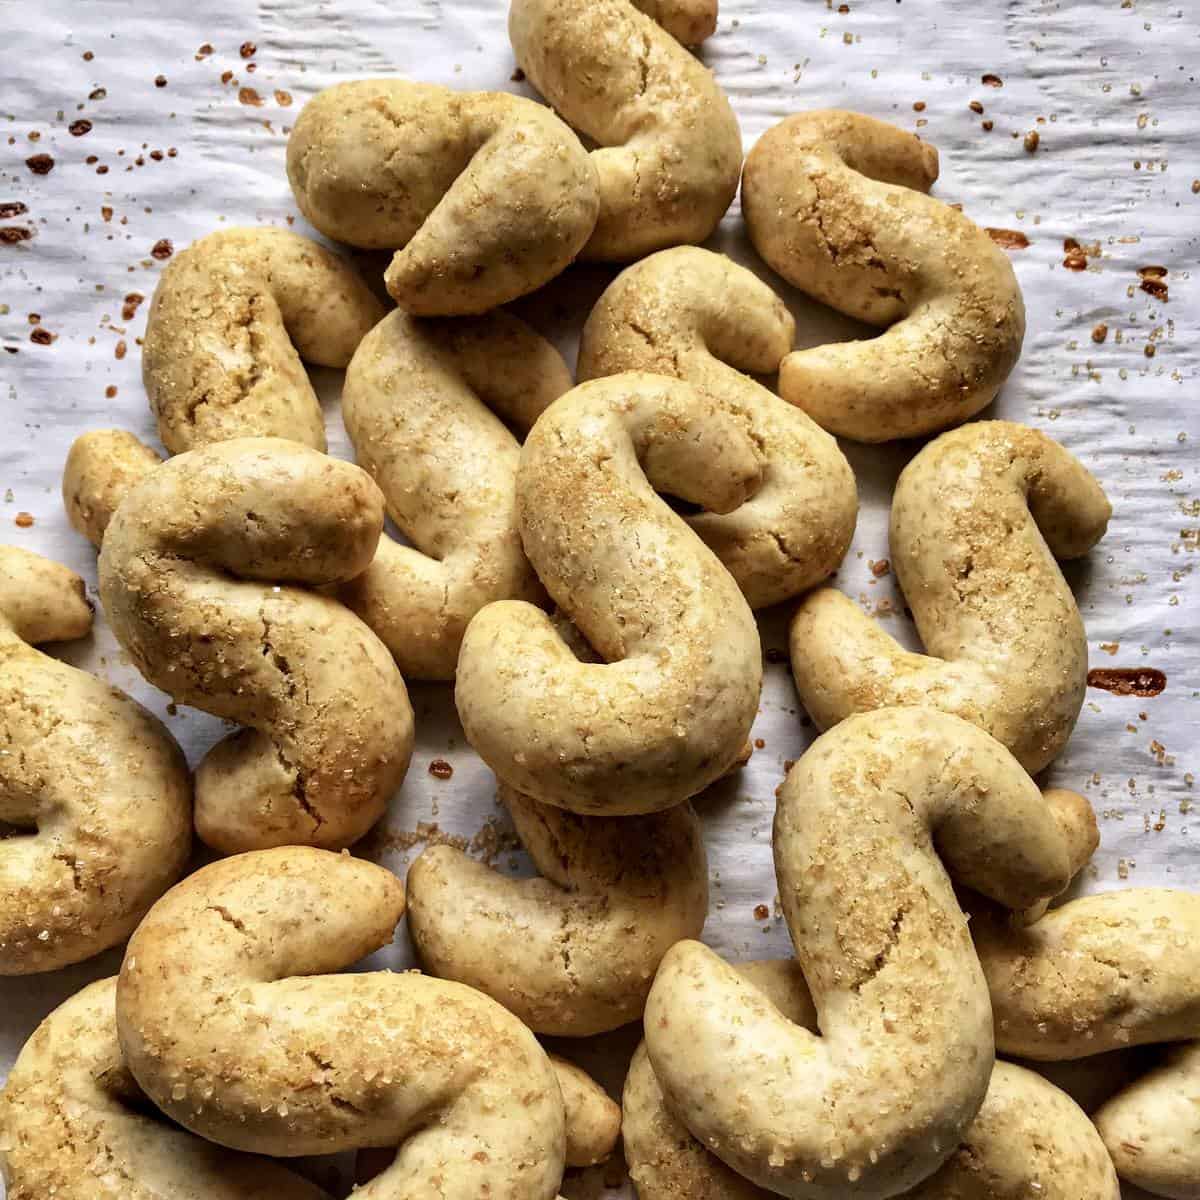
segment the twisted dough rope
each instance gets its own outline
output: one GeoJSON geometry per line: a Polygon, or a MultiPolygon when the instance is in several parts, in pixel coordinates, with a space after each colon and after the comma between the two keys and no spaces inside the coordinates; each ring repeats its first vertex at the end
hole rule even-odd
{"type": "Polygon", "coordinates": [[[237,1153],[190,1135],[145,1112],[148,1100],[128,1071],[118,1042],[115,1015],[116,977],[96,981],[55,1009],[40,1025],[19,1053],[0,1098],[0,1168],[10,1200],[199,1200],[328,1200],[325,1191],[274,1162],[237,1153]]]}
{"type": "Polygon", "coordinates": [[[581,252],[585,258],[627,262],[671,245],[701,242],[713,232],[736,194],[742,159],[741,134],[731,106],[710,72],[656,23],[626,0],[513,0],[509,12],[509,36],[518,62],[532,83],[569,122],[600,146],[591,156],[599,176],[600,204],[597,226],[581,252]]]}
{"type": "Polygon", "coordinates": [[[422,322],[395,310],[362,340],[346,374],[342,413],[359,462],[380,484],[392,518],[416,548],[404,547],[385,535],[368,570],[339,590],[339,596],[388,646],[406,678],[453,680],[463,633],[473,615],[488,602],[507,598],[540,602],[545,596],[521,546],[516,517],[516,477],[520,448],[504,421],[526,431],[551,402],[572,387],[569,371],[556,350],[524,323],[502,311],[473,319],[422,322]]]}
{"type": "Polygon", "coordinates": [[[1003,747],[978,728],[934,709],[887,709],[849,719],[817,740],[788,775],[778,794],[773,846],[780,894],[799,962],[820,1016],[821,1037],[789,1021],[732,968],[698,942],[680,942],[664,957],[646,1005],[646,1049],[670,1107],[706,1147],[759,1187],[795,1198],[826,1197],[847,1186],[862,1197],[890,1197],[912,1188],[943,1166],[980,1110],[993,1068],[992,1015],[987,986],[948,875],[1015,909],[1062,892],[1072,873],[1069,846],[1036,786],[1003,747]]]}
{"type": "Polygon", "coordinates": [[[239,228],[214,233],[197,241],[173,259],[160,278],[148,315],[143,352],[143,379],[162,443],[171,454],[240,436],[283,436],[322,450],[326,445],[321,408],[300,359],[338,369],[346,366],[360,340],[383,316],[383,307],[348,263],[304,236],[273,228],[239,228]]]}
{"type": "Polygon", "coordinates": [[[222,853],[294,842],[340,848],[357,840],[379,818],[406,771],[413,744],[413,716],[403,681],[383,644],[340,603],[289,583],[329,586],[356,576],[371,562],[383,521],[383,496],[361,469],[283,439],[238,439],[178,456],[152,470],[123,501],[104,535],[99,567],[101,597],[115,634],[146,678],[182,702],[246,726],[211,749],[197,770],[195,821],[200,838],[222,853]]]}
{"type": "Polygon", "coordinates": [[[472,986],[497,1000],[538,1033],[580,1038],[613,1029],[640,1018],[655,971],[665,952],[679,939],[699,936],[708,911],[707,861],[698,819],[688,803],[647,817],[583,817],[540,803],[501,784],[499,795],[542,878],[513,880],[448,846],[429,847],[416,860],[408,872],[409,927],[420,961],[430,973],[472,986]]]}
{"type": "Polygon", "coordinates": [[[631,0],[635,8],[649,16],[665,29],[675,40],[686,46],[698,45],[715,32],[718,14],[718,0],[631,0]]]}
{"type": "Polygon", "coordinates": [[[125,939],[153,902],[183,873],[190,853],[192,788],[184,757],[164,726],[131,698],[97,678],[37,651],[34,644],[79,639],[91,629],[92,617],[81,579],[67,568],[15,547],[0,545],[0,820],[17,828],[0,842],[0,975],[20,975],[57,969],[93,956],[125,939]]]}
{"type": "Polygon", "coordinates": [[[123,1053],[138,1083],[161,1109],[193,1132],[236,1149],[287,1156],[400,1145],[391,1167],[358,1192],[362,1200],[551,1200],[562,1175],[565,1139],[562,1095],[554,1070],[532,1033],[495,1002],[463,986],[409,973],[330,974],[389,942],[404,910],[403,886],[388,872],[363,860],[307,848],[286,847],[224,859],[192,875],[156,905],[130,941],[117,988],[117,1022],[123,1053]]]}
{"type": "Polygon", "coordinates": [[[529,100],[497,92],[456,92],[440,86],[393,79],[369,79],[338,84],[317,94],[302,110],[288,139],[287,172],[299,208],[318,230],[332,238],[365,248],[398,250],[386,274],[387,289],[400,306],[418,315],[479,314],[541,287],[573,261],[594,229],[600,202],[595,168],[575,134],[552,112],[529,100]]]}
{"type": "Polygon", "coordinates": [[[1161,889],[1132,889],[1079,898],[1051,911],[1030,926],[1018,929],[986,907],[974,915],[972,930],[995,1010],[997,1046],[1003,1051],[1036,1060],[1073,1059],[1122,1047],[1183,1041],[1164,1064],[1106,1101],[1093,1116],[1121,1177],[1147,1190],[1177,1200],[1196,1200],[1200,1193],[1200,996],[1200,894],[1161,889]]]}
{"type": "Polygon", "coordinates": [[[1041,770],[1062,750],[1074,728],[1086,690],[1087,648],[1085,632],[1073,596],[1055,560],[1081,557],[1102,537],[1112,510],[1098,482],[1067,450],[1038,431],[1009,422],[979,422],[937,437],[908,464],[896,485],[890,519],[890,559],[930,657],[907,652],[843,594],[825,587],[802,599],[789,631],[792,669],[802,703],[820,729],[827,729],[851,714],[894,705],[927,705],[965,717],[1004,744],[1031,774],[1041,770]]]}
{"type": "Polygon", "coordinates": [[[524,443],[517,483],[518,517],[525,551],[547,591],[605,662],[581,663],[544,611],[513,600],[487,605],[471,620],[460,653],[454,698],[468,741],[505,784],[542,802],[593,815],[632,815],[672,808],[720,777],[742,753],[757,707],[763,670],[755,619],[733,580],[698,538],[652,489],[657,487],[716,511],[730,511],[745,501],[760,479],[753,446],[739,424],[680,381],[632,372],[582,384],[547,408],[524,443]]]}
{"type": "Polygon", "coordinates": [[[764,259],[790,283],[841,312],[888,329],[872,340],[822,346],[789,354],[780,368],[780,393],[834,434],[873,443],[935,432],[966,420],[990,404],[1019,357],[1026,324],[1022,296],[1009,260],[984,231],[952,207],[923,194],[938,176],[937,150],[896,127],[856,113],[832,110],[794,114],[764,134],[746,159],[741,202],[750,239],[764,259]]]}
{"type": "Polygon", "coordinates": [[[638,369],[683,379],[737,418],[760,452],[763,481],[755,495],[729,514],[703,513],[685,518],[733,575],[753,609],[779,603],[821,582],[837,568],[850,544],[858,511],[854,475],[834,440],[802,413],[741,372],[772,373],[794,342],[794,321],[776,295],[750,272],[719,255],[691,246],[662,251],[625,270],[607,289],[589,315],[581,336],[578,371],[581,380],[638,369]]]}
{"type": "MultiPolygon", "coordinates": [[[[1031,1071],[999,1061],[994,1066],[983,1105],[942,1167],[905,1195],[906,1200],[1024,1200],[1033,1195],[1045,1200],[1120,1200],[1117,1179],[1105,1147],[1084,1112],[1067,1095],[1031,1071]]],[[[643,1043],[634,1055],[624,1088],[622,1131],[626,1157],[640,1200],[769,1200],[772,1195],[737,1174],[707,1150],[669,1110],[643,1043]]],[[[792,959],[739,963],[737,969],[786,1020],[817,1033],[816,1013],[799,967],[792,959]]]]}

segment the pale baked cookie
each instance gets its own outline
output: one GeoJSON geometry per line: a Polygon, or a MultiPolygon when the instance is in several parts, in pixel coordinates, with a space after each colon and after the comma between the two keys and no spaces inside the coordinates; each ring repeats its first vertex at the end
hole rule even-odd
{"type": "Polygon", "coordinates": [[[40,652],[35,645],[78,639],[89,633],[93,622],[82,579],[63,566],[14,546],[0,547],[0,818],[15,829],[0,841],[0,975],[20,975],[60,968],[84,960],[124,940],[154,901],[184,872],[191,846],[192,785],[183,755],[163,725],[131,698],[100,679],[40,652]]]}
{"type": "Polygon", "coordinates": [[[498,92],[459,92],[440,86],[397,79],[367,79],[338,84],[317,94],[302,110],[288,139],[287,174],[301,212],[325,235],[358,247],[397,250],[386,276],[388,290],[402,308],[419,315],[479,314],[541,287],[572,262],[592,233],[600,206],[596,170],[575,134],[549,110],[530,100],[498,92]]]}
{"type": "Polygon", "coordinates": [[[371,563],[383,522],[383,496],[364,471],[291,441],[247,437],[178,455],[152,470],[122,502],[104,535],[99,566],[101,599],[116,636],[142,674],[177,700],[244,726],[212,748],[197,768],[196,828],[203,841],[223,852],[294,843],[343,848],[358,839],[378,820],[406,771],[413,744],[413,717],[404,683],[384,645],[343,605],[310,589],[352,579],[371,563]]]}
{"type": "Polygon", "coordinates": [[[173,454],[209,443],[247,436],[283,436],[324,451],[326,443],[321,409],[302,362],[345,368],[360,340],[384,314],[382,306],[348,262],[308,238],[286,230],[263,227],[222,230],[202,238],[174,257],[161,276],[148,313],[142,364],[143,379],[162,443],[173,454]]]}
{"type": "Polygon", "coordinates": [[[890,561],[929,655],[907,652],[848,597],[830,588],[815,590],[800,603],[790,629],[791,664],[802,703],[819,728],[826,729],[853,713],[894,705],[925,705],[951,712],[980,726],[1005,745],[1031,774],[1041,770],[1063,749],[1078,717],[1086,691],[1087,643],[1077,605],[1056,561],[1084,556],[1104,534],[1112,510],[1098,482],[1066,449],[1039,431],[1009,422],[979,422],[937,437],[908,464],[895,488],[890,522],[890,561]]]}
{"type": "Polygon", "coordinates": [[[851,111],[825,110],[794,114],[764,134],[747,157],[742,181],[742,206],[750,239],[764,259],[794,286],[848,315],[887,329],[879,337],[796,351],[784,359],[780,373],[781,394],[834,434],[873,443],[935,432],[964,421],[990,404],[1019,357],[1026,323],[1022,296],[1008,257],[984,231],[953,207],[924,194],[938,176],[937,150],[890,124],[851,111]]]}
{"type": "Polygon", "coordinates": [[[716,228],[736,194],[742,159],[741,133],[729,101],[709,71],[651,19],[626,0],[513,0],[509,12],[509,35],[518,63],[529,79],[563,117],[600,147],[591,155],[600,183],[599,220],[582,253],[585,258],[627,262],[671,245],[702,242],[716,228]]]}
{"type": "Polygon", "coordinates": [[[466,737],[505,784],[542,802],[593,815],[630,815],[672,808],[718,779],[741,755],[757,710],[763,666],[754,617],[731,576],[654,488],[720,512],[742,505],[761,480],[754,447],[740,424],[681,381],[631,372],[578,386],[545,410],[524,444],[517,483],[518,519],[525,551],[550,595],[603,661],[581,662],[544,610],[512,600],[487,605],[472,619],[460,651],[455,696],[466,737]]]}
{"type": "Polygon", "coordinates": [[[773,373],[794,342],[794,321],[778,297],[752,273],[720,255],[696,247],[679,247],[659,252],[626,269],[605,291],[587,319],[581,338],[578,372],[581,381],[635,369],[679,377],[737,418],[754,443],[762,463],[762,483],[751,498],[728,514],[702,512],[685,518],[731,572],[753,609],[779,603],[823,581],[837,568],[849,547],[858,513],[854,475],[835,440],[798,409],[785,403],[744,372],[773,373]]]}

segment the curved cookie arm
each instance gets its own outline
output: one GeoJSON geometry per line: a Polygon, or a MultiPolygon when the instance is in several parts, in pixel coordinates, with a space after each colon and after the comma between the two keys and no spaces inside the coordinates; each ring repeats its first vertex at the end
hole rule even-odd
{"type": "Polygon", "coordinates": [[[716,410],[690,387],[672,379],[632,373],[582,384],[549,407],[524,443],[518,477],[518,514],[525,552],[551,596],[606,662],[581,663],[545,613],[527,604],[505,601],[482,608],[469,625],[459,658],[455,700],[468,740],[504,782],[542,802],[593,815],[630,815],[672,808],[720,777],[741,753],[757,708],[761,679],[761,653],[752,612],[719,562],[654,491],[655,487],[721,512],[742,504],[759,480],[753,447],[733,418],[716,410]]]}
{"type": "Polygon", "coordinates": [[[972,915],[971,929],[995,1009],[997,1045],[1002,1052],[1036,1060],[1072,1059],[1127,1046],[1200,1038],[1200,895],[1166,889],[1131,889],[1079,898],[1054,909],[1030,926],[1017,928],[1002,915],[985,909],[972,915]]]}
{"type": "Polygon", "coordinates": [[[433,974],[472,986],[500,1002],[539,1034],[582,1037],[614,1029],[640,1018],[655,971],[665,952],[679,939],[700,936],[708,910],[707,861],[698,819],[688,804],[646,817],[585,817],[537,802],[501,784],[500,795],[542,878],[514,880],[445,845],[429,848],[418,857],[408,873],[409,927],[423,966],[433,974]]]}
{"type": "Polygon", "coordinates": [[[716,228],[736,193],[742,158],[740,129],[727,99],[708,70],[653,21],[626,0],[595,0],[583,6],[574,0],[513,0],[509,14],[509,36],[518,62],[530,80],[566,120],[601,146],[592,154],[600,185],[599,219],[582,255],[595,260],[630,261],[671,245],[702,242],[716,228]]]}
{"type": "Polygon", "coordinates": [[[129,697],[95,677],[39,652],[30,644],[82,637],[92,625],[81,579],[66,568],[15,547],[0,547],[0,746],[0,821],[17,828],[0,842],[0,975],[21,975],[57,969],[89,958],[125,939],[153,902],[184,872],[191,846],[192,787],[184,756],[162,724],[129,697]]]}
{"type": "Polygon", "coordinates": [[[319,93],[302,109],[288,141],[287,168],[292,189],[303,214],[325,235],[360,247],[398,250],[386,275],[387,289],[402,308],[419,315],[480,314],[538,288],[569,266],[593,230],[599,207],[596,172],[577,136],[552,113],[534,102],[503,93],[465,92],[395,79],[367,79],[338,84],[319,93]]]}
{"type": "Polygon", "coordinates": [[[912,135],[886,123],[851,112],[828,110],[797,114],[768,130],[747,157],[742,184],[743,209],[752,242],[769,264],[795,286],[848,315],[889,329],[876,338],[793,352],[782,362],[780,393],[831,432],[860,441],[877,442],[935,432],[966,420],[991,402],[1018,359],[1026,325],[1022,296],[1008,258],[977,225],[948,205],[923,194],[937,177],[937,152],[912,135]]]}
{"type": "Polygon", "coordinates": [[[143,380],[163,445],[172,454],[240,436],[280,436],[323,450],[326,445],[321,408],[301,361],[344,368],[362,337],[383,316],[383,308],[350,264],[310,239],[286,230],[265,227],[223,230],[198,240],[173,259],[161,276],[149,311],[143,351],[143,380]]]}
{"type": "Polygon", "coordinates": [[[99,548],[106,528],[121,501],[146,475],[163,461],[160,455],[129,432],[117,429],[87,431],[72,442],[63,471],[62,494],[64,508],[72,527],[99,548]]]}
{"type": "Polygon", "coordinates": [[[762,485],[748,501],[728,514],[700,513],[686,519],[735,578],[753,609],[779,603],[821,582],[835,570],[849,548],[858,512],[854,477],[835,441],[799,410],[787,404],[742,372],[772,373],[792,345],[795,323],[777,296],[753,274],[724,257],[699,248],[679,247],[658,253],[628,268],[609,286],[588,317],[581,339],[578,374],[582,380],[636,369],[681,378],[737,418],[758,449],[762,464],[762,485]]]}
{"type": "Polygon", "coordinates": [[[565,1162],[568,1167],[584,1168],[604,1162],[611,1156],[620,1135],[621,1109],[585,1071],[564,1058],[551,1054],[549,1058],[562,1092],[566,1130],[565,1162]]]}
{"type": "Polygon", "coordinates": [[[1106,1102],[1092,1117],[1122,1180],[1169,1200],[1196,1200],[1200,1195],[1200,1040],[1172,1048],[1164,1063],[1106,1102]]]}
{"type": "Polygon", "coordinates": [[[117,1020],[122,1049],[137,1081],[160,1108],[191,1131],[239,1150],[290,1156],[399,1145],[393,1164],[357,1194],[365,1199],[477,1200],[484,1195],[511,1200],[551,1200],[565,1163],[563,1101],[555,1073],[533,1034],[499,1005],[468,988],[410,973],[327,974],[388,943],[404,909],[403,887],[394,876],[362,859],[292,846],[227,859],[198,871],[156,905],[130,942],[118,984],[117,1020]]]}
{"type": "Polygon", "coordinates": [[[716,29],[718,14],[718,0],[632,0],[633,6],[654,20],[677,41],[686,46],[696,46],[712,35],[716,29]]]}
{"type": "Polygon", "coordinates": [[[890,537],[891,562],[930,657],[907,652],[842,594],[824,588],[803,599],[790,630],[792,670],[803,705],[820,728],[829,728],[850,714],[893,705],[924,705],[952,712],[984,728],[1007,747],[1031,774],[1041,770],[1061,751],[1075,725],[1086,690],[1087,644],[1080,613],[1055,559],[1081,556],[1103,536],[1112,509],[1098,483],[1067,450],[1040,432],[1009,422],[979,422],[943,435],[925,447],[902,472],[893,500],[890,537]]]}
{"type": "Polygon", "coordinates": [[[787,1020],[732,968],[698,942],[680,942],[665,956],[647,1002],[645,1024],[648,1053],[670,1105],[695,1135],[741,1175],[788,1197],[821,1198],[848,1183],[863,1197],[891,1197],[929,1177],[950,1155],[982,1104],[993,1064],[992,1016],[986,984],[948,874],[1015,909],[1060,892],[1069,880],[1069,851],[1036,786],[1003,747],[974,726],[935,710],[891,709],[853,718],[818,739],[794,767],[778,793],[774,835],[776,870],[785,917],[820,1018],[821,1037],[787,1020]]]}
{"type": "MultiPolygon", "coordinates": [[[[904,1197],[910,1200],[1022,1200],[1034,1194],[1047,1200],[1119,1200],[1118,1183],[1104,1146],[1084,1112],[1069,1097],[1031,1071],[999,1061],[994,1066],[982,1107],[943,1166],[904,1197]]],[[[642,1043],[633,1057],[623,1095],[622,1129],[625,1153],[640,1200],[769,1200],[774,1195],[743,1178],[705,1148],[671,1112],[642,1043]]],[[[791,959],[742,963],[736,967],[788,1020],[816,1032],[816,1014],[799,968],[791,959]]]]}
{"type": "Polygon", "coordinates": [[[224,853],[292,842],[338,847],[354,842],[377,820],[405,774],[413,742],[413,718],[404,684],[383,644],[344,606],[289,581],[316,586],[342,582],[365,569],[374,553],[383,518],[382,495],[359,468],[282,439],[238,439],[179,456],[154,469],[122,503],[105,534],[100,560],[100,593],[116,636],[145,677],[179,701],[247,726],[214,746],[197,771],[196,827],[203,841],[224,853]]]}
{"type": "Polygon", "coordinates": [[[148,1102],[126,1067],[117,1037],[115,1009],[116,978],[94,982],[53,1011],[25,1044],[0,1095],[0,1168],[11,1200],[159,1200],[166,1195],[175,1200],[328,1200],[324,1191],[281,1165],[232,1151],[189,1134],[145,1113],[148,1102]]]}
{"type": "Polygon", "coordinates": [[[416,548],[403,546],[384,535],[371,565],[337,594],[386,644],[406,678],[453,679],[462,637],[468,622],[484,604],[504,598],[540,603],[545,595],[522,549],[517,525],[515,489],[520,446],[505,421],[524,431],[551,402],[573,386],[566,365],[553,347],[517,318],[502,312],[450,321],[418,320],[397,309],[365,337],[349,367],[343,391],[343,416],[358,460],[382,488],[391,518],[416,548]]]}
{"type": "MultiPolygon", "coordinates": [[[[562,1094],[566,1134],[565,1163],[567,1167],[582,1168],[605,1162],[611,1155],[620,1136],[621,1109],[589,1075],[576,1065],[554,1054],[548,1054],[562,1094]]],[[[361,1150],[356,1157],[356,1179],[359,1184],[370,1182],[392,1162],[395,1151],[391,1149],[361,1150]]]]}

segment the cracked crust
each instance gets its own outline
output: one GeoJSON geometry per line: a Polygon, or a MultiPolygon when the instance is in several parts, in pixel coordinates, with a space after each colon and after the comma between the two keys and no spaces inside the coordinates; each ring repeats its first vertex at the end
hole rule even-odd
{"type": "Polygon", "coordinates": [[[32,644],[81,638],[91,629],[92,617],[81,579],[65,567],[13,546],[0,546],[0,821],[16,828],[0,842],[0,975],[20,975],[57,969],[88,958],[126,939],[151,904],[184,872],[191,846],[192,786],[182,753],[162,724],[128,696],[95,677],[37,651],[32,644]]]}
{"type": "Polygon", "coordinates": [[[983,1102],[993,1064],[992,1016],[987,987],[948,874],[1013,909],[1061,892],[1070,879],[1070,849],[1036,786],[1007,751],[980,729],[933,709],[891,709],[852,718],[818,739],[793,768],[778,794],[773,842],[779,891],[797,957],[820,1015],[820,1037],[783,1017],[759,991],[699,942],[679,942],[664,958],[646,1004],[645,1025],[648,1053],[669,1105],[696,1137],[740,1174],[765,1188],[793,1198],[827,1197],[848,1184],[862,1197],[890,1197],[927,1179],[952,1154],[983,1102]]]}
{"type": "Polygon", "coordinates": [[[753,445],[737,422],[682,382],[639,372],[581,384],[548,408],[526,440],[517,477],[518,517],[525,551],[550,595],[604,661],[581,663],[544,611],[512,600],[488,605],[473,618],[462,644],[455,698],[467,739],[503,782],[537,800],[591,815],[634,815],[672,808],[716,780],[740,757],[756,713],[763,671],[755,618],[734,582],[713,554],[654,491],[655,487],[722,513],[738,507],[760,482],[753,445]]]}
{"type": "MultiPolygon", "coordinates": [[[[1084,1112],[1067,1095],[1032,1072],[1011,1064],[996,1062],[982,1107],[943,1166],[905,1195],[906,1200],[1025,1200],[1033,1194],[1044,1200],[1119,1200],[1118,1183],[1104,1146],[1084,1112]]],[[[643,1044],[634,1055],[624,1088],[622,1130],[626,1157],[640,1200],[771,1200],[772,1195],[736,1173],[705,1148],[669,1110],[643,1044]]],[[[736,967],[788,1020],[817,1032],[816,1014],[799,968],[792,959],[741,963],[736,967]]]]}
{"type": "Polygon", "coordinates": [[[386,276],[387,289],[402,308],[419,315],[480,314],[540,287],[571,263],[592,233],[600,205],[595,167],[574,133],[549,110],[527,99],[497,92],[457,92],[440,86],[395,79],[367,79],[338,84],[319,93],[302,109],[287,143],[287,174],[304,217],[327,236],[359,247],[397,250],[386,276]]]}
{"type": "Polygon", "coordinates": [[[370,563],[383,522],[383,496],[362,470],[283,439],[239,439],[181,455],[154,469],[121,504],[105,535],[100,558],[100,594],[116,636],[145,677],[176,700],[246,726],[212,747],[196,772],[196,827],[203,841],[223,853],[290,843],[343,847],[357,840],[381,816],[407,768],[413,742],[413,715],[402,679],[384,645],[340,603],[306,589],[352,579],[370,563]]]}
{"type": "Polygon", "coordinates": [[[1163,1064],[1109,1100],[1093,1117],[1121,1178],[1153,1194],[1173,1200],[1200,1200],[1200,1041],[1172,1048],[1163,1064]]]}
{"type": "Polygon", "coordinates": [[[853,112],[826,110],[793,115],[764,134],[746,159],[741,198],[749,236],[762,257],[790,283],[845,314],[888,329],[875,339],[822,346],[789,354],[780,367],[780,393],[833,433],[859,441],[876,442],[933,433],[964,421],[990,404],[1019,357],[1026,324],[1022,296],[1008,258],[981,228],[950,206],[923,194],[938,176],[937,150],[891,125],[853,112]]]}
{"type": "Polygon", "coordinates": [[[654,20],[677,41],[686,46],[697,46],[716,31],[718,13],[718,0],[632,0],[633,6],[654,20]]]}
{"type": "Polygon", "coordinates": [[[1200,1038],[1200,894],[1162,889],[1131,889],[1079,898],[1054,909],[1028,928],[1012,927],[1001,914],[983,908],[972,921],[973,938],[992,994],[998,1047],[1004,1052],[1036,1060],[1071,1059],[1135,1045],[1200,1038]]]}
{"type": "Polygon", "coordinates": [[[699,937],[708,911],[707,861],[698,819],[689,804],[644,817],[585,817],[544,805],[501,785],[499,794],[542,878],[514,880],[445,845],[426,849],[408,873],[409,927],[423,966],[433,974],[468,984],[493,997],[540,1034],[583,1037],[613,1029],[640,1018],[656,968],[667,949],[679,939],[699,937]]]}
{"type": "Polygon", "coordinates": [[[326,445],[321,409],[301,360],[330,367],[345,368],[360,340],[383,315],[383,307],[350,265],[312,240],[286,230],[264,227],[223,230],[204,237],[173,258],[161,276],[149,311],[143,351],[143,380],[163,445],[173,454],[218,441],[247,436],[281,436],[324,450],[326,445]]]}
{"type": "MultiPolygon", "coordinates": [[[[508,32],[518,62],[530,80],[568,122],[600,145],[591,155],[600,180],[599,220],[582,253],[585,258],[627,262],[674,244],[702,242],[716,228],[736,194],[742,159],[741,134],[729,102],[710,72],[651,19],[626,0],[512,0],[508,32]]],[[[663,13],[676,5],[656,4],[663,13]]]]}
{"type": "Polygon", "coordinates": [[[625,270],[606,290],[588,317],[581,338],[578,371],[581,380],[637,369],[680,378],[735,416],[757,448],[762,465],[762,484],[751,498],[729,514],[702,513],[685,518],[736,579],[752,608],[769,606],[791,598],[824,580],[836,569],[849,547],[858,513],[854,475],[834,439],[802,413],[741,372],[772,373],[793,343],[794,322],[778,297],[751,273],[723,256],[696,247],[678,247],[658,253],[625,270]]]}
{"type": "Polygon", "coordinates": [[[853,713],[894,705],[924,705],[952,712],[980,726],[1005,745],[1031,774],[1043,769],[1065,746],[1080,712],[1086,688],[1087,642],[1077,605],[1055,559],[1081,557],[1103,536],[1112,508],[1095,478],[1059,444],[1030,427],[983,421],[943,435],[925,447],[902,472],[894,494],[890,525],[891,562],[929,656],[907,652],[847,597],[829,587],[814,592],[801,602],[790,627],[792,671],[801,700],[818,727],[826,730],[853,713]]]}
{"type": "Polygon", "coordinates": [[[450,680],[454,677],[461,641],[468,622],[483,605],[502,598],[541,603],[545,595],[522,549],[517,527],[515,485],[520,448],[505,422],[526,431],[549,404],[572,387],[571,375],[557,351],[523,322],[501,311],[480,318],[428,321],[395,310],[363,340],[346,374],[342,413],[359,462],[381,486],[392,519],[415,548],[399,544],[384,534],[369,569],[339,590],[339,597],[366,622],[393,654],[405,678],[450,680]]]}
{"type": "Polygon", "coordinates": [[[164,1200],[328,1200],[324,1191],[278,1164],[225,1149],[169,1125],[152,1107],[128,1071],[118,1043],[115,1014],[116,978],[95,982],[58,1007],[42,1022],[21,1051],[0,1097],[0,1168],[10,1200],[164,1200]]]}
{"type": "Polygon", "coordinates": [[[244,854],[207,866],[166,894],[131,938],[118,982],[117,1021],[122,1051],[137,1082],[166,1114],[199,1135],[236,1149],[276,1155],[324,1154],[369,1147],[399,1147],[391,1166],[354,1196],[372,1200],[403,1196],[408,1200],[552,1200],[562,1175],[565,1143],[563,1101],[555,1071],[531,1032],[499,1005],[468,988],[407,972],[331,974],[390,942],[404,910],[404,887],[391,873],[359,859],[307,848],[289,847],[244,854]]]}

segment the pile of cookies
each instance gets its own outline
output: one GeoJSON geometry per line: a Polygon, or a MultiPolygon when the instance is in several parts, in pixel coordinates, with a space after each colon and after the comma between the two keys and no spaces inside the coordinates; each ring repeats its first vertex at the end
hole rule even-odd
{"type": "Polygon", "coordinates": [[[283,1160],[357,1150],[364,1200],[553,1200],[567,1169],[604,1161],[619,1136],[640,1200],[883,1200],[1115,1200],[1120,1178],[1174,1200],[1200,1198],[1200,895],[1154,888],[1091,896],[1050,908],[1098,846],[1089,802],[1033,780],[1066,746],[1083,703],[1088,645],[1058,560],[1084,556],[1104,534],[1111,510],[1099,483],[1064,448],[1034,428],[976,421],[1018,361],[1026,319],[1008,258],[961,211],[930,197],[938,155],[911,134],[850,111],[805,111],[769,130],[743,164],[740,128],[714,77],[684,47],[713,31],[713,0],[511,0],[510,33],[519,66],[550,104],[391,79],[345,82],[314,97],[290,133],[287,174],[303,215],[332,241],[396,252],[385,276],[390,312],[348,261],[302,235],[269,228],[218,231],[179,254],[163,274],[148,317],[142,371],[167,458],[121,430],[83,432],[64,466],[63,497],[73,525],[99,548],[100,604],[127,656],[170,699],[236,724],[191,773],[167,729],[124,694],[34,648],[83,636],[94,618],[77,575],[24,550],[0,546],[0,819],[17,828],[0,846],[0,974],[53,971],[128,941],[119,977],[92,984],[49,1016],[23,1050],[0,1098],[0,1161],[10,1200],[316,1200],[326,1193],[283,1160]],[[764,670],[755,609],[791,602],[790,660],[802,705],[823,732],[778,788],[773,848],[794,959],[729,965],[698,940],[709,908],[704,831],[689,800],[744,763],[764,670]],[[450,680],[466,737],[485,764],[541,877],[516,881],[446,845],[425,850],[405,880],[346,852],[380,819],[408,769],[415,731],[405,680],[450,680]],[[854,475],[834,435],[866,443],[933,435],[900,476],[891,507],[890,558],[928,653],[909,653],[828,582],[848,550],[858,514],[854,475]],[[882,329],[876,338],[794,351],[794,319],[766,283],[704,248],[740,186],[746,233],[766,264],[806,294],[882,329]],[[626,264],[586,318],[575,378],[552,345],[501,306],[543,286],[578,258],[626,264]],[[579,1069],[546,1053],[536,1035],[583,1038],[645,1020],[620,1109],[579,1069]],[[359,466],[326,457],[323,418],[303,362],[346,368],[342,410],[359,466]],[[424,973],[338,973],[390,941],[405,913],[424,973]],[[1044,1075],[1047,1063],[1077,1060],[1091,1116],[1044,1075]],[[187,877],[193,834],[218,857],[187,877]],[[780,397],[753,378],[778,372],[780,397]]]}

